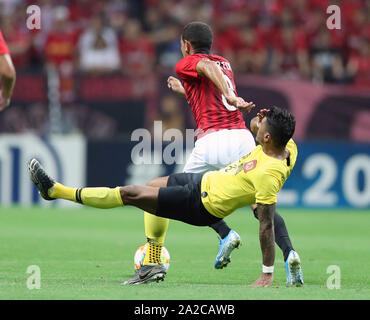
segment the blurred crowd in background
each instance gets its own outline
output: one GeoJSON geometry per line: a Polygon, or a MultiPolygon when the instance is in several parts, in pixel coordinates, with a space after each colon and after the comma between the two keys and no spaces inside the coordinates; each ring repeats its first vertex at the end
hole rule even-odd
{"type": "MultiPolygon", "coordinates": [[[[236,75],[259,75],[304,80],[316,83],[347,84],[357,87],[370,87],[370,0],[103,0],[0,0],[0,28],[9,47],[18,74],[41,74],[50,69],[57,70],[61,80],[64,132],[77,131],[91,137],[109,137],[117,134],[120,121],[114,114],[107,115],[102,109],[94,109],[88,104],[79,104],[73,98],[76,75],[117,75],[124,78],[141,80],[152,74],[166,76],[174,73],[174,66],[182,57],[180,49],[180,37],[184,26],[191,21],[202,21],[210,24],[214,32],[214,42],[212,53],[221,55],[229,59],[236,75]],[[36,3],[41,9],[41,29],[29,31],[26,25],[26,8],[36,3]],[[326,23],[329,16],[326,11],[330,4],[338,5],[341,10],[341,30],[329,30],[326,23]]],[[[14,106],[0,116],[0,132],[25,132],[32,131],[41,134],[48,132],[48,106],[42,103],[35,103],[32,107],[18,108],[14,106]]],[[[185,115],[181,106],[186,103],[168,94],[158,101],[158,119],[162,119],[165,127],[185,128],[193,125],[188,109],[185,115]]]]}
{"type": "Polygon", "coordinates": [[[41,68],[48,64],[56,65],[63,72],[109,73],[118,72],[131,76],[147,74],[158,68],[172,68],[181,57],[179,38],[184,25],[190,21],[199,20],[209,23],[214,31],[214,42],[213,53],[222,55],[230,59],[235,73],[279,75],[311,79],[318,82],[340,83],[369,81],[370,67],[370,0],[364,0],[229,0],[40,0],[35,3],[41,7],[41,30],[30,33],[25,24],[25,7],[36,2],[25,0],[0,0],[0,27],[9,46],[17,69],[30,69],[41,68]],[[328,16],[326,10],[329,4],[337,4],[341,9],[341,30],[328,30],[326,23],[328,16]]]}

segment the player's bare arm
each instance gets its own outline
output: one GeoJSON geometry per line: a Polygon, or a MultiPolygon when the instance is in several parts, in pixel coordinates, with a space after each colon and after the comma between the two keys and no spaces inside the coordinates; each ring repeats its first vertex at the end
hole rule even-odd
{"type": "Polygon", "coordinates": [[[0,91],[0,111],[6,108],[10,104],[10,100],[12,95],[15,82],[16,78],[16,72],[10,56],[9,54],[0,55],[0,80],[2,85],[2,89],[0,91]]]}
{"type": "Polygon", "coordinates": [[[183,86],[182,85],[180,80],[172,76],[169,76],[168,80],[167,78],[167,82],[168,88],[169,88],[174,92],[181,96],[185,97],[185,90],[183,86]]]}
{"type": "Polygon", "coordinates": [[[235,96],[234,92],[230,88],[227,82],[224,77],[222,72],[216,63],[206,59],[204,59],[199,61],[196,67],[197,72],[200,76],[204,76],[211,80],[214,84],[221,92],[224,96],[228,102],[243,112],[250,112],[256,105],[252,102],[246,102],[243,98],[235,96]]]}
{"type": "MultiPolygon", "coordinates": [[[[263,266],[266,267],[273,267],[275,259],[275,243],[274,226],[274,222],[275,204],[267,205],[257,204],[258,220],[259,218],[260,226],[259,235],[262,254],[263,266]]],[[[251,285],[257,287],[262,287],[271,286],[273,279],[273,271],[269,272],[263,272],[261,276],[251,285]]]]}

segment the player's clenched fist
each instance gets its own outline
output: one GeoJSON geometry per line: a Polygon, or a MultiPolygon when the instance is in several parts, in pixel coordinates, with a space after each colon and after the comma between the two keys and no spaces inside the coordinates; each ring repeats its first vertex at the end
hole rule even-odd
{"type": "Polygon", "coordinates": [[[185,95],[185,91],[184,88],[181,83],[180,80],[172,76],[170,76],[167,80],[167,84],[170,89],[175,92],[181,95],[185,95]]]}

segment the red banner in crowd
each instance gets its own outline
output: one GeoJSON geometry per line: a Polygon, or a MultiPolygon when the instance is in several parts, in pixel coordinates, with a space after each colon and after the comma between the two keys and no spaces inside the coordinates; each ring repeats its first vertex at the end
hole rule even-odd
{"type": "MultiPolygon", "coordinates": [[[[260,108],[264,108],[275,105],[289,109],[295,116],[297,121],[295,136],[296,141],[321,139],[348,140],[366,142],[370,142],[370,88],[360,88],[347,85],[331,85],[315,84],[308,81],[292,79],[256,76],[241,76],[236,79],[238,94],[248,101],[254,101],[258,108],[246,116],[247,124],[260,108]]],[[[160,98],[167,94],[171,94],[166,86],[165,77],[152,76],[139,79],[126,78],[119,76],[89,77],[75,77],[74,100],[88,105],[96,105],[101,103],[100,111],[105,112],[105,102],[119,103],[128,108],[131,101],[145,101],[146,107],[142,111],[141,117],[148,127],[158,115],[159,106],[161,102],[160,98]]],[[[13,102],[29,103],[40,102],[47,103],[47,89],[45,77],[37,75],[24,75],[20,74],[17,78],[13,102]]],[[[110,116],[114,117],[111,110],[110,116]]]]}
{"type": "Polygon", "coordinates": [[[237,78],[238,93],[244,98],[249,101],[253,101],[257,104],[257,109],[271,105],[275,105],[289,109],[295,115],[297,123],[295,134],[295,139],[299,140],[312,139],[333,139],[350,140],[366,142],[370,142],[370,88],[359,88],[346,85],[328,85],[316,84],[307,81],[279,78],[247,76],[237,78]]]}

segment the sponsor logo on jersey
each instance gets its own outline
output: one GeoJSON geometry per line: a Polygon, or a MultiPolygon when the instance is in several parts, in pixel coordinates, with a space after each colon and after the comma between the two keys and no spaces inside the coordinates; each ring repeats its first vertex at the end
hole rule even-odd
{"type": "Polygon", "coordinates": [[[245,173],[247,173],[247,172],[252,170],[256,167],[257,161],[258,160],[253,160],[245,163],[243,168],[245,173]]]}

